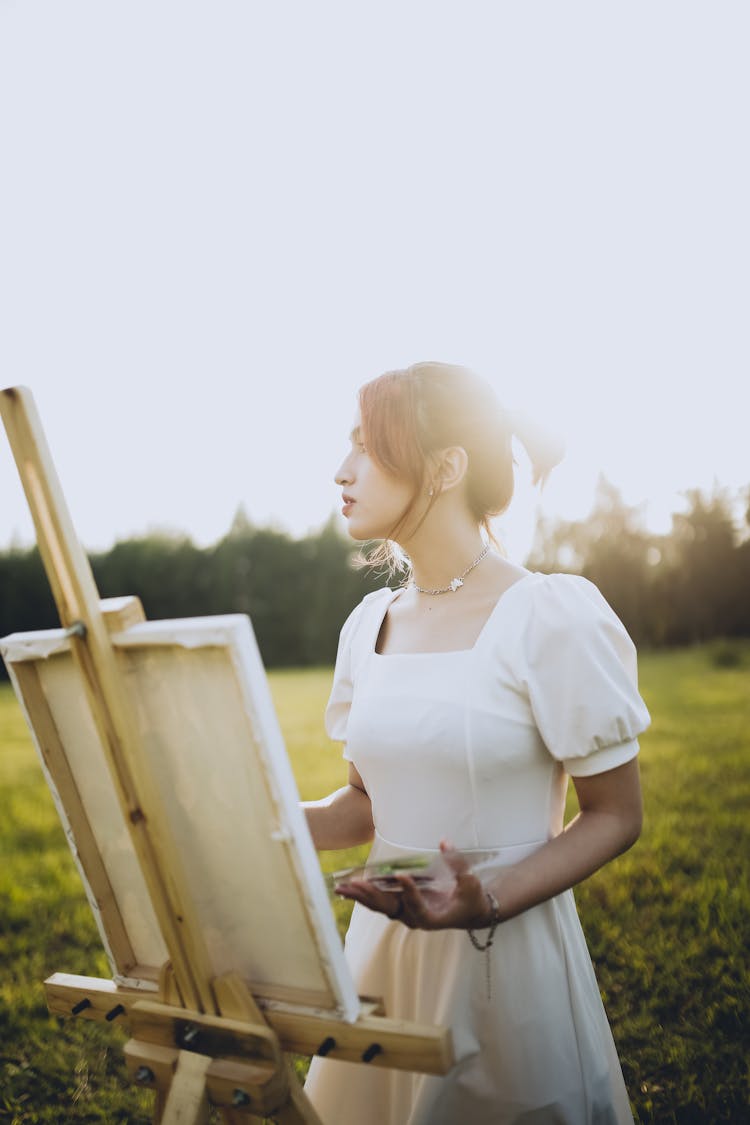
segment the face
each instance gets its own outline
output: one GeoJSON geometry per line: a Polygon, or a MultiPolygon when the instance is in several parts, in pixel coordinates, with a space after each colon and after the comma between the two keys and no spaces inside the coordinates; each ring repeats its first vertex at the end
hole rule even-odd
{"type": "Polygon", "coordinates": [[[342,488],[343,514],[347,520],[349,535],[356,540],[382,539],[388,537],[403,515],[413,496],[413,486],[383,470],[369,454],[362,441],[359,416],[357,416],[350,437],[351,449],[336,473],[336,483],[342,488]]]}

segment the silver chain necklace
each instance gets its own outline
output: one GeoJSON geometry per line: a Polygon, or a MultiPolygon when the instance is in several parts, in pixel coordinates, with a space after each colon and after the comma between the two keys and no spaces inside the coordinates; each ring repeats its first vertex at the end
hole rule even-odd
{"type": "Polygon", "coordinates": [[[487,542],[482,551],[472,563],[460,575],[453,578],[447,586],[436,589],[426,589],[421,587],[414,582],[414,588],[420,593],[428,595],[440,595],[449,592],[454,592],[464,585],[464,580],[467,576],[484,558],[488,553],[491,545],[487,542]]]}

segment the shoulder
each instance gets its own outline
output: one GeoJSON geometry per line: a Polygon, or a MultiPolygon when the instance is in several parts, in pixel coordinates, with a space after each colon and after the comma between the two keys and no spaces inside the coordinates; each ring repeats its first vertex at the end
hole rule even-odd
{"type": "Polygon", "coordinates": [[[552,625],[557,621],[563,624],[568,620],[583,616],[595,619],[599,616],[616,616],[612,608],[594,583],[580,575],[565,573],[546,574],[533,571],[529,576],[530,581],[520,584],[527,587],[527,595],[530,608],[538,614],[546,616],[552,625]]]}
{"type": "Polygon", "coordinates": [[[340,635],[341,643],[350,642],[353,635],[363,621],[370,617],[374,617],[385,612],[386,604],[393,598],[394,591],[388,587],[383,587],[366,595],[353,609],[348,616],[342,627],[340,635]]]}
{"type": "Polygon", "coordinates": [[[391,587],[383,587],[366,595],[359,604],[361,606],[373,605],[377,603],[381,603],[392,598],[395,592],[391,587]]]}
{"type": "Polygon", "coordinates": [[[359,618],[378,608],[382,608],[391,600],[394,595],[395,591],[388,587],[383,587],[366,595],[354,608],[347,619],[347,622],[353,619],[359,618]]]}
{"type": "Polygon", "coordinates": [[[648,712],[637,688],[637,659],[635,647],[625,628],[595,584],[575,574],[541,575],[529,585],[529,603],[521,631],[519,666],[534,718],[544,741],[553,756],[563,761],[567,772],[579,776],[602,772],[623,763],[637,752],[637,737],[650,723],[648,712]]]}
{"type": "Polygon", "coordinates": [[[367,595],[351,611],[340,631],[334,677],[334,695],[342,683],[348,683],[350,688],[354,676],[368,654],[369,646],[373,645],[393,591],[384,587],[367,595]]]}
{"type": "Polygon", "coordinates": [[[635,647],[624,625],[595,584],[582,576],[557,573],[548,575],[540,574],[529,585],[529,601],[525,623],[526,652],[536,660],[557,656],[575,660],[582,647],[597,651],[603,656],[606,651],[629,663],[635,658],[635,647]]]}
{"type": "Polygon", "coordinates": [[[602,596],[596,585],[588,579],[580,575],[571,573],[555,573],[529,572],[530,587],[542,592],[546,597],[553,596],[560,598],[574,598],[582,596],[593,596],[601,598],[602,596]]]}

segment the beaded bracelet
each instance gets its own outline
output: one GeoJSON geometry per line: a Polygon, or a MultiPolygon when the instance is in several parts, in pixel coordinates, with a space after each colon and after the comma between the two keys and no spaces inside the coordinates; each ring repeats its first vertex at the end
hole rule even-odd
{"type": "Polygon", "coordinates": [[[477,950],[482,952],[489,949],[492,945],[496,929],[501,921],[500,914],[500,906],[498,901],[494,895],[489,891],[485,891],[491,912],[489,926],[489,932],[486,942],[483,944],[477,939],[472,929],[468,929],[468,935],[473,946],[477,950]]]}

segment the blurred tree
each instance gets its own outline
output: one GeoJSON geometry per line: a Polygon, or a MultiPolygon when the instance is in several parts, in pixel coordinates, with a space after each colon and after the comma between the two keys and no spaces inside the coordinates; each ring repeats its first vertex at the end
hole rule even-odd
{"type": "Polygon", "coordinates": [[[237,509],[234,516],[228,533],[228,537],[240,537],[249,535],[255,530],[254,526],[248,515],[244,505],[240,504],[237,509]]]}
{"type": "Polygon", "coordinates": [[[96,554],[91,557],[92,569],[102,597],[136,594],[140,597],[147,617],[152,619],[187,616],[209,612],[210,580],[206,573],[204,553],[184,535],[159,532],[144,537],[118,542],[107,554],[96,554]]]}
{"type": "Polygon", "coordinates": [[[288,665],[302,662],[299,642],[300,624],[304,614],[304,576],[299,562],[300,544],[282,532],[270,529],[240,529],[230,533],[211,551],[209,566],[214,588],[214,613],[241,612],[250,615],[264,661],[270,665],[288,665]]]}
{"type": "Polygon", "coordinates": [[[671,627],[665,640],[670,643],[697,642],[716,636],[735,635],[742,616],[741,607],[746,600],[750,577],[747,570],[747,552],[739,550],[739,535],[729,495],[718,487],[709,497],[697,489],[686,492],[688,511],[673,515],[672,533],[665,541],[665,564],[661,585],[661,594],[671,605],[671,627]]]}
{"type": "MultiPolygon", "coordinates": [[[[27,550],[15,547],[4,553],[0,553],[0,637],[13,632],[36,630],[59,626],[59,619],[37,547],[27,550]]],[[[0,665],[0,669],[4,674],[4,666],[0,665]]]]}
{"type": "Polygon", "coordinates": [[[582,574],[596,584],[624,622],[630,633],[639,644],[653,639],[650,618],[653,607],[654,562],[659,556],[658,539],[645,529],[642,512],[639,508],[626,505],[618,489],[602,475],[597,484],[592,512],[585,521],[542,524],[529,563],[530,567],[548,573],[559,570],[582,574]]]}
{"type": "Polygon", "coordinates": [[[303,563],[308,571],[307,594],[307,611],[303,624],[303,649],[310,663],[331,662],[335,657],[340,629],[347,616],[366,593],[385,584],[365,571],[352,567],[353,543],[343,537],[337,526],[336,518],[333,514],[317,535],[303,542],[303,563]]]}
{"type": "MultiPolygon", "coordinates": [[[[266,666],[331,663],[335,655],[339,630],[349,612],[367,592],[385,584],[383,578],[352,566],[353,543],[341,532],[334,516],[318,531],[296,540],[280,529],[255,527],[242,507],[238,509],[226,536],[211,548],[199,549],[184,535],[160,532],[116,543],[109,552],[92,555],[92,566],[102,596],[138,594],[150,619],[237,612],[249,613],[266,666]]],[[[709,497],[697,490],[686,493],[687,511],[674,516],[671,533],[658,537],[645,530],[641,510],[625,504],[619,491],[602,476],[598,484],[592,514],[584,521],[541,523],[528,564],[534,570],[580,572],[597,584],[638,643],[679,644],[719,636],[750,635],[750,487],[744,494],[743,520],[735,517],[730,496],[718,488],[709,497]]],[[[28,552],[15,547],[0,553],[0,634],[58,626],[57,614],[36,547],[28,552]]]]}

